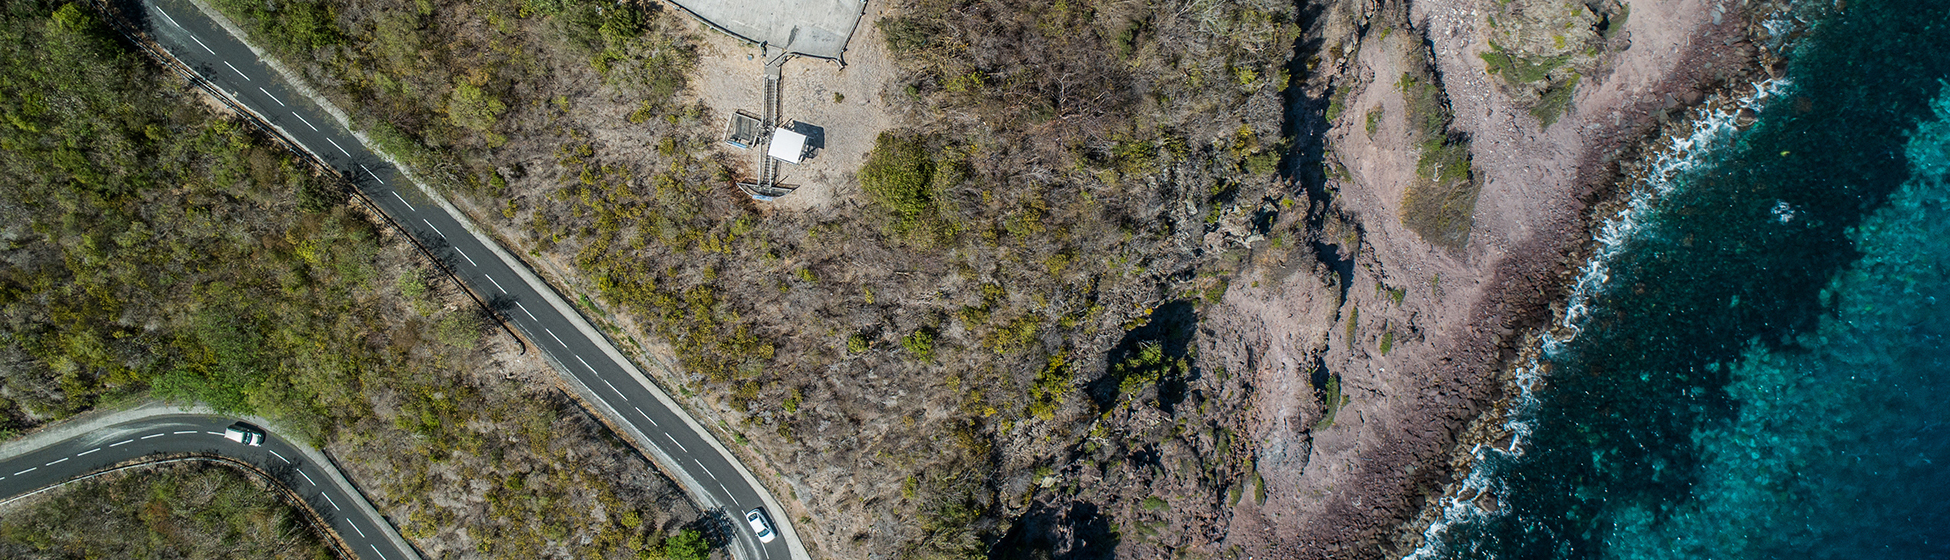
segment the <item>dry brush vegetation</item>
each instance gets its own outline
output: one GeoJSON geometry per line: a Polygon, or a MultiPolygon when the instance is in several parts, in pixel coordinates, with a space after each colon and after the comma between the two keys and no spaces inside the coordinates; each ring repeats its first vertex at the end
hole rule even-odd
{"type": "Polygon", "coordinates": [[[1284,153],[1281,96],[1300,23],[1290,2],[1195,0],[1142,4],[1064,0],[1047,5],[949,0],[901,1],[879,25],[902,68],[880,96],[903,114],[903,125],[881,137],[858,177],[861,205],[799,213],[760,208],[729,184],[737,167],[712,149],[722,119],[680,94],[695,42],[671,12],[649,3],[290,0],[274,11],[257,2],[219,2],[222,8],[352,114],[356,123],[550,272],[549,262],[573,266],[559,281],[630,350],[654,352],[667,344],[680,366],[662,379],[725,427],[743,453],[780,467],[787,486],[774,488],[806,505],[800,528],[820,554],[962,559],[1115,525],[1126,528],[1129,550],[1211,550],[1226,524],[1227,500],[1249,486],[1249,450],[1234,435],[1242,380],[1185,363],[1186,304],[1150,319],[1163,302],[1220,293],[1256,232],[1294,201],[1274,175],[1284,153]],[[1055,531],[1040,519],[1079,507],[1103,512],[1055,531]]]}
{"type": "Polygon", "coordinates": [[[299,507],[287,503],[262,480],[229,467],[200,463],[178,463],[113,473],[78,483],[0,509],[0,555],[23,560],[67,558],[215,558],[285,560],[328,560],[338,557],[306,521],[299,507]]]}

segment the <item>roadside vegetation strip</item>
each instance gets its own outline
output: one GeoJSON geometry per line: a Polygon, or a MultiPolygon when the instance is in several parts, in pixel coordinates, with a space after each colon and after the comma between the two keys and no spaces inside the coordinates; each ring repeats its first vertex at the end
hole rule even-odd
{"type": "Polygon", "coordinates": [[[153,557],[167,550],[184,556],[283,559],[353,558],[346,550],[320,535],[309,516],[280,492],[263,493],[243,486],[277,486],[252,473],[233,471],[234,464],[210,467],[192,466],[211,462],[201,459],[175,459],[150,462],[113,469],[62,484],[63,491],[41,496],[43,501],[13,505],[9,514],[0,517],[0,554],[28,556],[54,548],[66,554],[96,557],[153,557]],[[165,539],[144,538],[144,532],[155,538],[159,529],[168,531],[165,539]]]}

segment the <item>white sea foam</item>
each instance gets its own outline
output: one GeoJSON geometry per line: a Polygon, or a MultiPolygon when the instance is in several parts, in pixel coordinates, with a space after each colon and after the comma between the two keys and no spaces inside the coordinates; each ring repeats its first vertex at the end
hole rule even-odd
{"type": "Polygon", "coordinates": [[[1759,110],[1766,102],[1778,96],[1789,84],[1784,79],[1770,79],[1753,84],[1752,93],[1725,103],[1710,103],[1697,110],[1693,121],[1695,125],[1691,134],[1672,138],[1653,160],[1642,180],[1633,186],[1625,209],[1601,224],[1592,239],[1598,246],[1583,266],[1555,330],[1543,335],[1543,347],[1547,355],[1555,355],[1576,338],[1590,312],[1590,302],[1609,286],[1611,262],[1641,236],[1648,219],[1654,214],[1665,197],[1682,187],[1689,173],[1711,162],[1712,155],[1738,138],[1740,131],[1735,122],[1742,109],[1759,110]]]}
{"type": "MultiPolygon", "coordinates": [[[[1685,136],[1671,138],[1650,164],[1644,177],[1634,185],[1624,210],[1603,222],[1592,235],[1597,247],[1583,266],[1557,326],[1543,334],[1541,345],[1546,357],[1559,353],[1576,337],[1590,312],[1591,301],[1610,286],[1610,265],[1634,240],[1646,235],[1647,222],[1657,211],[1663,198],[1684,187],[1688,174],[1712,163],[1716,151],[1731,144],[1741,133],[1735,122],[1742,108],[1757,111],[1789,86],[1786,80],[1772,79],[1755,83],[1751,93],[1724,103],[1707,103],[1692,115],[1693,131],[1685,136]]],[[[1526,443],[1536,427],[1536,415],[1542,404],[1534,392],[1548,369],[1534,359],[1517,370],[1514,381],[1519,393],[1513,398],[1503,426],[1514,436],[1507,450],[1479,444],[1471,450],[1477,461],[1457,492],[1441,499],[1442,516],[1424,530],[1422,546],[1406,556],[1406,560],[1426,560],[1442,555],[1449,544],[1444,535],[1459,526],[1500,515],[1478,506],[1477,500],[1459,500],[1460,494],[1506,496],[1509,488],[1496,474],[1496,465],[1523,457],[1526,443]]]]}

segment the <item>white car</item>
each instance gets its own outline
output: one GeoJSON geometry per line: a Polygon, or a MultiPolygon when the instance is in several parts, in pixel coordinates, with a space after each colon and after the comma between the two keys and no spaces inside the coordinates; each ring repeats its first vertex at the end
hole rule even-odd
{"type": "Polygon", "coordinates": [[[776,538],[776,534],[773,530],[762,508],[758,508],[749,511],[745,514],[745,518],[748,524],[758,538],[763,543],[770,543],[776,538]]]}
{"type": "Polygon", "coordinates": [[[226,439],[251,446],[261,446],[264,440],[264,433],[255,427],[242,422],[238,422],[226,428],[224,434],[226,439]]]}

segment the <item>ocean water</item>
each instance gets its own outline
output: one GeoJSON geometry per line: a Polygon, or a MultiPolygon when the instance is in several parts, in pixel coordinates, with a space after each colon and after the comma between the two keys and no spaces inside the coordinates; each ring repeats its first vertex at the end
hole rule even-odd
{"type": "Polygon", "coordinates": [[[1713,116],[1638,189],[1632,209],[1598,233],[1602,251],[1585,269],[1569,314],[1537,364],[1520,374],[1523,393],[1510,425],[1520,435],[1513,450],[1482,449],[1465,486],[1493,497],[1450,501],[1416,558],[1866,558],[1876,560],[1950,557],[1950,340],[1950,146],[1950,0],[1807,0],[1821,17],[1777,26],[1806,29],[1785,79],[1764,83],[1747,100],[1761,120],[1744,132],[1726,125],[1731,112],[1713,116]]]}

